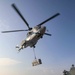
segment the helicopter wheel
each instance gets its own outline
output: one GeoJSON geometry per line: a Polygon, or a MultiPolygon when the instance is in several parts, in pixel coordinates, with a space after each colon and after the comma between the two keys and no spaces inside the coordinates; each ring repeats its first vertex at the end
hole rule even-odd
{"type": "Polygon", "coordinates": [[[41,37],[42,39],[43,37],[43,33],[41,37]]]}
{"type": "Polygon", "coordinates": [[[32,47],[35,48],[35,45],[32,47]]]}
{"type": "Polygon", "coordinates": [[[43,36],[40,37],[43,38],[43,36]]]}

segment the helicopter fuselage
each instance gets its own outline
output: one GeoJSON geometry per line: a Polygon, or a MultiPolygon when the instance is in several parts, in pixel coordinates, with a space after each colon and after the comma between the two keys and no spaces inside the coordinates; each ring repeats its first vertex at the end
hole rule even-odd
{"type": "Polygon", "coordinates": [[[35,26],[34,28],[27,33],[27,35],[26,39],[21,42],[20,49],[23,49],[29,46],[32,47],[36,48],[35,47],[35,46],[38,40],[43,37],[44,34],[46,30],[46,28],[47,27],[43,26],[38,27],[40,26],[35,26]]]}

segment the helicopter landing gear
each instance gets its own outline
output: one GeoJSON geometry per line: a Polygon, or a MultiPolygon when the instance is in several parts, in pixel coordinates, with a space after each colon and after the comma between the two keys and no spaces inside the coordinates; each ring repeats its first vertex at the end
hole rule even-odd
{"type": "Polygon", "coordinates": [[[40,37],[43,38],[43,36],[40,37]]]}
{"type": "Polygon", "coordinates": [[[35,48],[35,45],[32,47],[35,48]]]}
{"type": "Polygon", "coordinates": [[[32,66],[36,66],[42,64],[42,63],[41,59],[37,59],[36,56],[35,51],[33,46],[34,57],[34,61],[32,62],[32,66]]]}

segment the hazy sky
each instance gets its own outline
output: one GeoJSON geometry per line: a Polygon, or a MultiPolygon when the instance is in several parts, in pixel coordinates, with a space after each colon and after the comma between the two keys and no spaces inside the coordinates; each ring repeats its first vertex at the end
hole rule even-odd
{"type": "Polygon", "coordinates": [[[75,0],[0,0],[0,32],[5,30],[22,29],[27,29],[27,27],[19,16],[13,9],[11,6],[12,2],[13,4],[14,2],[19,9],[24,17],[30,25],[32,27],[40,23],[51,16],[59,12],[61,15],[53,19],[45,24],[44,24],[52,35],[51,37],[44,35],[46,36],[42,37],[44,38],[39,40],[36,46],[36,49],[35,49],[38,60],[39,58],[41,59],[43,64],[38,66],[33,67],[32,64],[32,62],[34,59],[33,49],[29,47],[23,50],[19,53],[17,51],[15,47],[17,44],[20,45],[20,42],[24,39],[26,38],[26,33],[28,32],[23,32],[9,33],[5,33],[7,34],[0,33],[0,75],[62,75],[64,69],[69,70],[70,66],[73,64],[75,64],[75,0]]]}

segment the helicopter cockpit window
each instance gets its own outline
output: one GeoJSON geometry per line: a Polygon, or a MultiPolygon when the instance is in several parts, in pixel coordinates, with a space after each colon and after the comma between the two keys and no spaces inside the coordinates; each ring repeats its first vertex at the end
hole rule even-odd
{"type": "Polygon", "coordinates": [[[27,35],[27,37],[33,34],[33,32],[28,32],[27,35]]]}
{"type": "Polygon", "coordinates": [[[40,26],[36,26],[35,29],[37,30],[41,28],[40,26]]]}

